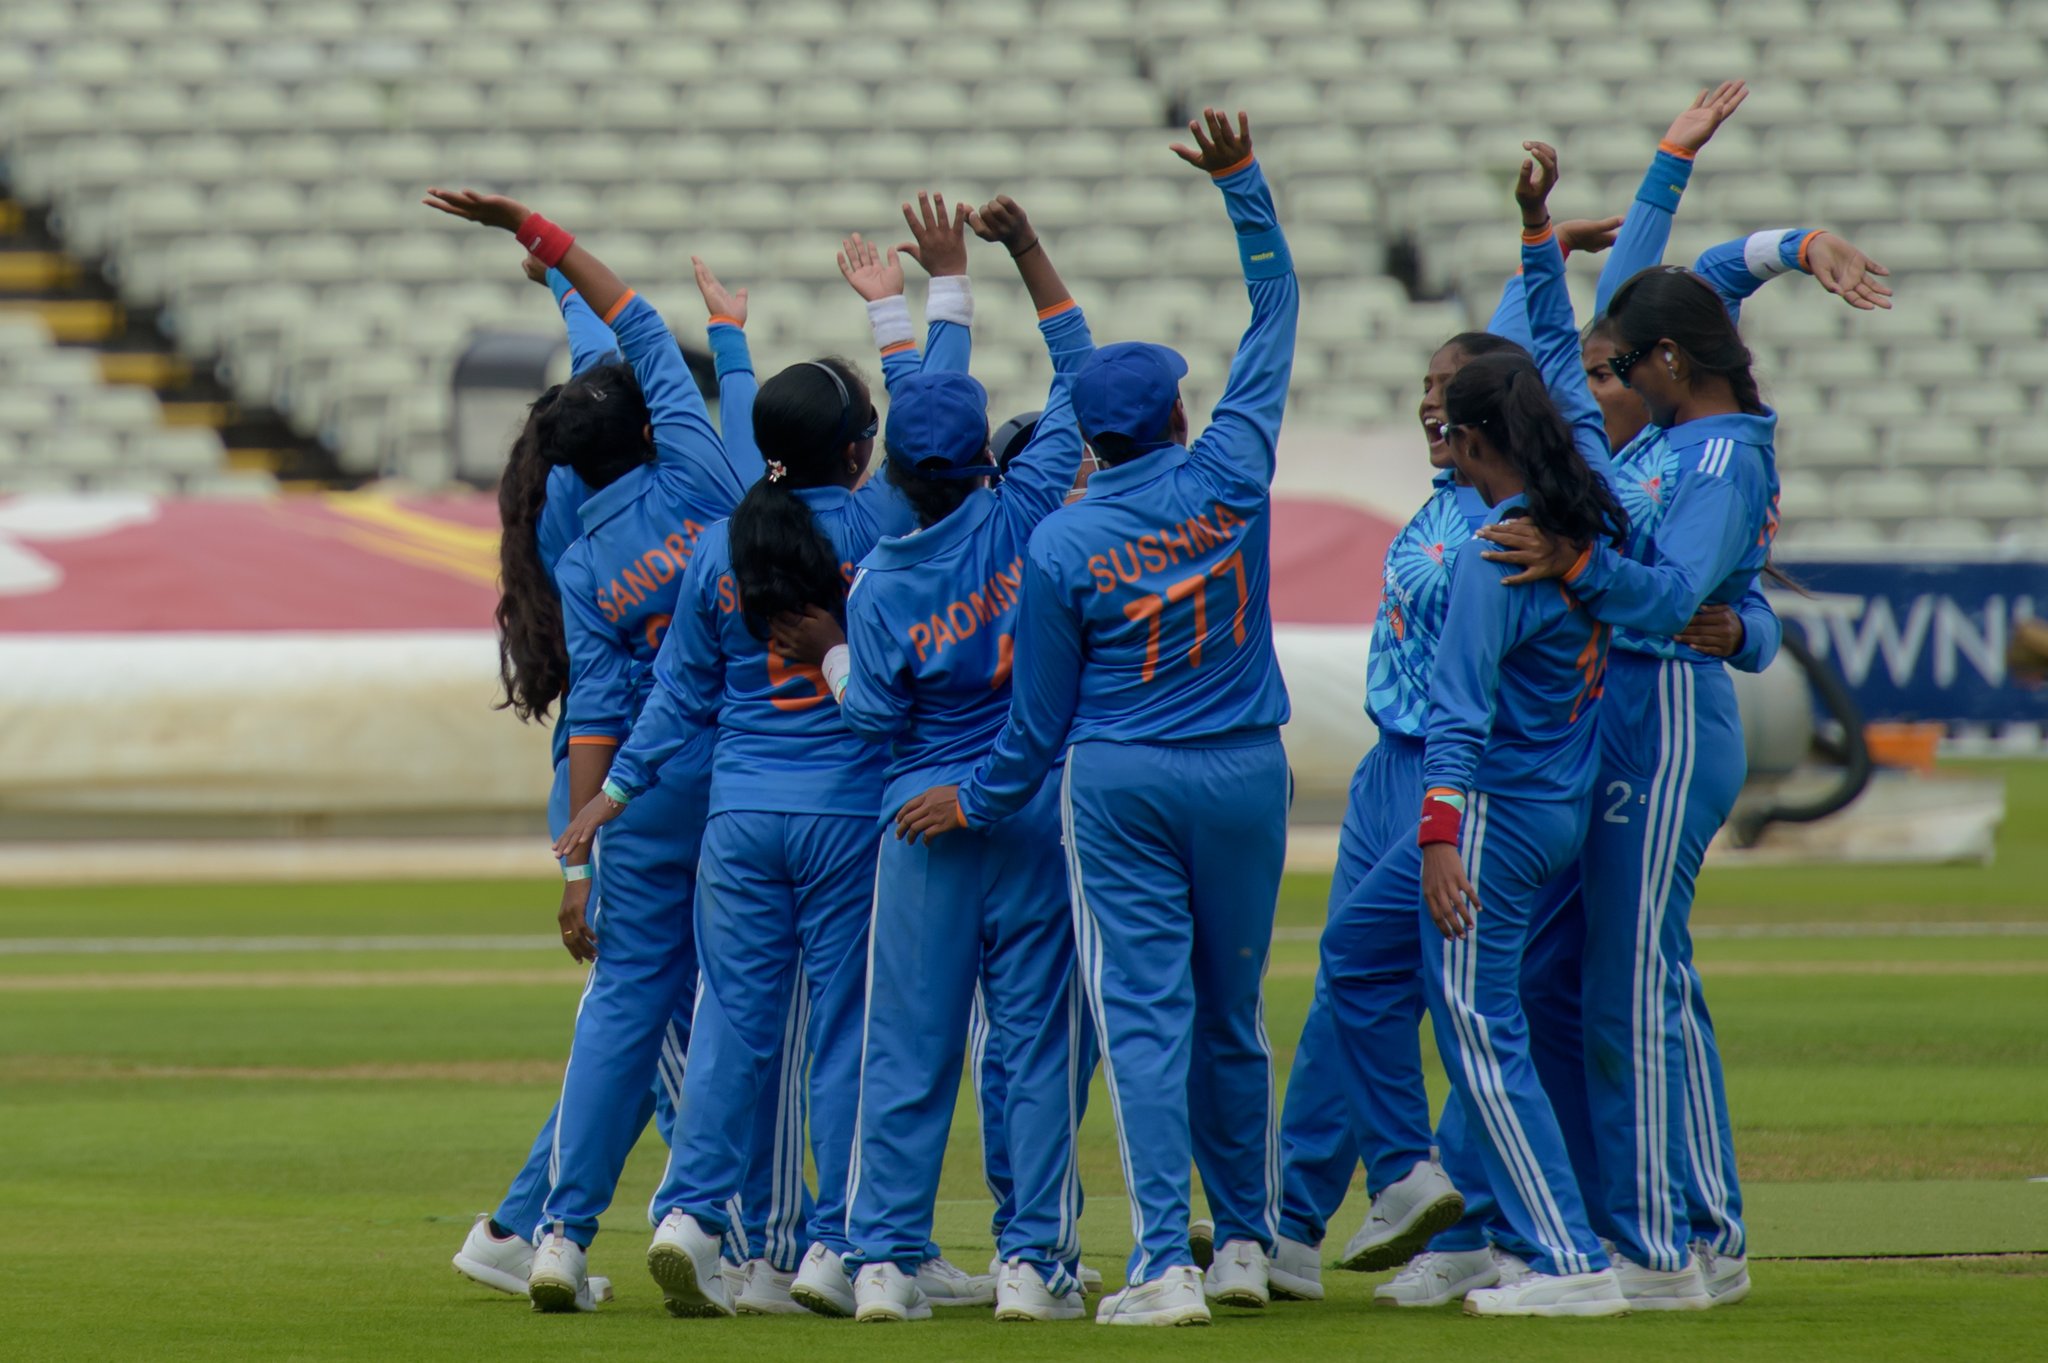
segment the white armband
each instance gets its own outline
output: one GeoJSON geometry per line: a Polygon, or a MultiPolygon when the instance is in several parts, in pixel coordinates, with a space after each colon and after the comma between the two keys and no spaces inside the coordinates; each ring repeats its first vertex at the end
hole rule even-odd
{"type": "Polygon", "coordinates": [[[908,305],[903,295],[899,294],[869,301],[866,305],[869,321],[877,349],[884,352],[905,344],[914,344],[914,335],[908,305]]]}
{"type": "Polygon", "coordinates": [[[822,662],[821,671],[836,703],[842,700],[850,677],[850,656],[848,646],[842,643],[829,649],[822,662]]]}
{"type": "Polygon", "coordinates": [[[1794,229],[1775,229],[1752,233],[1744,243],[1744,264],[1756,279],[1767,281],[1787,273],[1793,268],[1783,262],[1781,248],[1786,238],[1794,234],[1794,229]]]}
{"type": "Polygon", "coordinates": [[[948,322],[971,327],[973,316],[973,300],[969,278],[965,275],[950,275],[931,278],[927,298],[927,323],[948,322]]]}

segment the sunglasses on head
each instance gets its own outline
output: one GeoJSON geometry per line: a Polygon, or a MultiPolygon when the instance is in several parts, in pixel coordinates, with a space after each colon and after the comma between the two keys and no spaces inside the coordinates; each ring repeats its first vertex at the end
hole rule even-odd
{"type": "Polygon", "coordinates": [[[1616,380],[1629,387],[1629,373],[1645,359],[1654,347],[1653,342],[1622,354],[1616,354],[1607,363],[1616,380]]]}

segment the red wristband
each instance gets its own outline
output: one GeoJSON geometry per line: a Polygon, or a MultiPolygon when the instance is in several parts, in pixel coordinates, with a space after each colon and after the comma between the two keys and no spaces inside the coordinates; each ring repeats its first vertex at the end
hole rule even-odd
{"type": "Polygon", "coordinates": [[[572,235],[534,211],[515,229],[515,237],[523,247],[549,268],[556,268],[576,240],[572,235]]]}
{"type": "Polygon", "coordinates": [[[1425,793],[1417,845],[1425,847],[1436,843],[1457,844],[1459,837],[1465,799],[1462,793],[1446,788],[1434,788],[1425,793]]]}

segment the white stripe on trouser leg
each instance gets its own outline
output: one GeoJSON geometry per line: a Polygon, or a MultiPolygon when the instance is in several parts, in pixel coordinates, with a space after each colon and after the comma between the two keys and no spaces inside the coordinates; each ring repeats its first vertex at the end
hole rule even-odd
{"type": "Polygon", "coordinates": [[[1671,984],[1662,941],[1675,862],[1681,848],[1694,754],[1694,737],[1690,666],[1666,659],[1658,664],[1660,733],[1663,743],[1642,871],[1642,898],[1638,915],[1636,1018],[1640,1040],[1637,1080],[1652,1118],[1638,1154],[1639,1180],[1648,1193],[1645,1243],[1653,1268],[1673,1272],[1684,1264],[1673,1218],[1672,1171],[1669,1166],[1668,1012],[1665,1003],[1671,984]]]}
{"type": "MultiPolygon", "coordinates": [[[[1668,1029],[1672,1010],[1665,1005],[1682,982],[1673,979],[1679,967],[1663,946],[1679,860],[1684,854],[1685,829],[1690,800],[1690,784],[1697,754],[1695,691],[1696,671],[1688,664],[1672,662],[1680,756],[1666,820],[1668,832],[1660,850],[1660,864],[1657,881],[1656,944],[1658,967],[1656,973],[1660,1047],[1660,1092],[1668,1095],[1668,1029]]],[[[1682,1268],[1688,1254],[1683,1227],[1676,1225],[1673,1211],[1682,1211],[1681,1200],[1675,1193],[1673,1180],[1684,1172],[1670,1169],[1668,1128],[1670,1119],[1667,1096],[1664,1114],[1666,1138],[1653,1153],[1662,1173],[1657,1181],[1664,1191],[1669,1242],[1670,1269],[1682,1268]]],[[[1680,1014],[1681,1083],[1686,1079],[1684,1055],[1684,1016],[1680,1014]]],[[[1733,451],[1732,440],[1723,455],[1733,451]]]]}
{"type": "Polygon", "coordinates": [[[1652,1261],[1661,1242],[1661,1200],[1654,1195],[1650,1147],[1656,1142],[1658,1089],[1647,1078],[1652,1027],[1643,1003],[1654,975],[1654,932],[1651,926],[1653,873],[1660,826],[1668,802],[1667,787],[1674,756],[1671,709],[1666,695],[1668,662],[1659,662],[1656,676],[1659,722],[1659,756],[1644,806],[1634,939],[1631,966],[1629,1018],[1636,1196],[1638,1235],[1652,1261]]]}
{"type": "Polygon", "coordinates": [[[1728,1192],[1722,1169],[1722,1154],[1717,1111],[1712,1092],[1710,1063],[1693,1008],[1695,996],[1691,975],[1682,969],[1678,972],[1681,991],[1680,1025],[1686,1060],[1687,1128],[1695,1179],[1718,1232],[1713,1243],[1718,1251],[1727,1252],[1732,1248],[1734,1221],[1728,1206],[1728,1192]]]}
{"type": "Polygon", "coordinates": [[[804,973],[794,970],[785,1021],[775,1097],[776,1113],[770,1152],[770,1203],[764,1231],[765,1255],[780,1268],[794,1262],[803,1247],[797,1244],[795,1223],[801,1216],[803,1164],[802,1155],[802,1122],[794,1084],[800,1083],[805,1042],[804,1030],[807,1019],[807,998],[804,973]]]}
{"type": "Polygon", "coordinates": [[[1001,1196],[995,1181],[988,1136],[989,1124],[992,1119],[985,1091],[985,1066],[991,1027],[984,992],[984,985],[977,962],[977,977],[972,996],[968,1030],[968,1047],[969,1081],[973,1092],[977,1117],[977,1132],[981,1154],[981,1166],[985,1187],[993,1200],[1000,1204],[1001,1196]]]}
{"type": "MultiPolygon", "coordinates": [[[[590,993],[595,983],[596,963],[592,962],[587,971],[585,988],[579,996],[579,1003],[572,1024],[572,1046],[564,1067],[564,1076],[558,1098],[556,1120],[550,1152],[549,1167],[550,1196],[560,1181],[561,1133],[564,1119],[568,1114],[567,1093],[567,1078],[574,1061],[574,1035],[590,993]]],[[[592,887],[586,926],[594,935],[597,911],[601,901],[598,873],[604,836],[601,829],[593,840],[590,859],[592,870],[589,882],[592,887]]],[[[547,1209],[543,1198],[543,1211],[547,1209]]]]}
{"type": "Polygon", "coordinates": [[[1079,1254],[1079,1221],[1081,1213],[1081,1190],[1077,1152],[1082,1089],[1085,1082],[1081,1062],[1084,1028],[1092,1026],[1092,1020],[1085,1016],[1076,967],[1070,967],[1066,990],[1068,1034],[1066,1099],[1067,1131],[1063,1156],[1065,1163],[1061,1184],[1059,1235],[1055,1251],[1063,1266],[1079,1254]]]}
{"type": "MultiPolygon", "coordinates": [[[[1461,1064],[1477,1107],[1514,1186],[1562,1273],[1585,1272],[1585,1260],[1575,1248],[1539,1162],[1516,1115],[1484,1018],[1478,1012],[1476,991],[1478,927],[1476,923],[1464,939],[1445,939],[1443,975],[1448,1010],[1459,1045],[1461,1064]]],[[[1469,880],[1477,890],[1482,869],[1488,808],[1487,796],[1474,793],[1472,815],[1461,832],[1460,854],[1469,880]]]]}
{"type": "Polygon", "coordinates": [[[849,1163],[845,1213],[841,1231],[850,1239],[854,1204],[860,1190],[863,1155],[861,1127],[866,1097],[865,1083],[875,984],[876,920],[878,915],[881,880],[881,854],[885,850],[888,836],[885,832],[878,846],[875,881],[871,902],[870,924],[865,966],[866,971],[861,1036],[860,1062],[857,1081],[853,1139],[849,1163]]]}
{"type": "Polygon", "coordinates": [[[1145,1281],[1150,1262],[1145,1240],[1144,1210],[1133,1173],[1129,1141],[1115,1068],[1112,1042],[1102,987],[1103,954],[1100,927],[1088,905],[1072,795],[1072,784],[1077,752],[1069,748],[1061,786],[1061,811],[1077,946],[1077,972],[1083,980],[1087,1000],[1095,1018],[1104,1075],[1117,1136],[1120,1165],[1128,1191],[1134,1241],[1139,1257],[1133,1276],[1135,1281],[1145,1281]]]}

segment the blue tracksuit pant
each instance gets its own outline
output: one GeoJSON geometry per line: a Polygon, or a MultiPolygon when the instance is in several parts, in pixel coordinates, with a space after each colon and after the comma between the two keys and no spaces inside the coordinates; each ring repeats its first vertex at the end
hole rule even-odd
{"type": "Polygon", "coordinates": [[[1672,661],[1618,649],[1611,653],[1600,715],[1601,771],[1583,865],[1587,926],[1583,989],[1587,1078],[1602,1179],[1599,1194],[1613,1236],[1626,1258],[1665,1271],[1683,1266],[1691,1239],[1707,1239],[1724,1254],[1745,1253],[1739,1188],[1718,1050],[1692,959],[1689,917],[1697,875],[1708,844],[1731,810],[1747,772],[1741,727],[1731,681],[1721,664],[1672,661]]]}
{"type": "Polygon", "coordinates": [[[874,817],[729,811],[710,818],[698,870],[697,939],[702,945],[700,1003],[684,1089],[686,1102],[661,1200],[718,1234],[728,1233],[747,1170],[757,1115],[782,1073],[802,1099],[786,1060],[792,1035],[807,1034],[812,1041],[808,1078],[808,1128],[819,1187],[806,1238],[846,1254],[846,1187],[855,1123],[869,921],[876,874],[877,828],[874,817]],[[800,1023],[794,1003],[800,997],[809,1019],[800,1023]]]}
{"type": "MultiPolygon", "coordinates": [[[[1419,1041],[1423,1004],[1410,914],[1393,910],[1378,921],[1384,955],[1374,972],[1382,980],[1368,1053],[1362,1057],[1371,1075],[1368,1109],[1352,1113],[1325,986],[1320,973],[1289,1076],[1282,1122],[1283,1182],[1280,1234],[1300,1243],[1318,1245],[1344,1198],[1361,1155],[1366,1159],[1368,1191],[1374,1194],[1407,1174],[1416,1162],[1429,1157],[1432,1141],[1419,1041]]],[[[1361,761],[1352,781],[1329,900],[1332,919],[1371,869],[1402,837],[1412,835],[1423,792],[1421,740],[1385,733],[1361,761]]]]}
{"type": "MultiPolygon", "coordinates": [[[[994,1204],[991,1222],[992,1240],[1000,1246],[1004,1231],[1016,1212],[1015,1181],[1010,1162],[1003,1119],[1007,1102],[1007,1081],[1000,1054],[990,1048],[990,1020],[984,996],[985,982],[976,983],[968,1031],[967,1058],[970,1080],[976,1099],[984,1182],[994,1204]]],[[[1092,1052],[1092,1026],[1084,1026],[1092,1052]]]]}
{"type": "Polygon", "coordinates": [[[1080,1187],[1073,1146],[1093,1059],[1074,972],[1057,788],[1049,781],[1023,811],[995,826],[914,844],[883,835],[870,940],[864,1040],[847,1234],[856,1249],[849,1270],[864,1262],[892,1261],[911,1274],[927,1256],[940,1173],[951,1126],[977,993],[986,1009],[986,1054],[996,1057],[1005,1077],[1003,1128],[1013,1204],[999,1231],[998,1253],[1031,1264],[1056,1294],[1071,1290],[1079,1249],[1080,1187]]]}
{"type": "Polygon", "coordinates": [[[587,1247],[612,1199],[624,1163],[645,1125],[648,1088],[664,1049],[686,1053],[698,966],[691,922],[697,855],[708,795],[704,745],[692,745],[664,766],[662,780],[599,832],[595,850],[596,869],[588,916],[599,947],[576,1017],[574,1039],[555,1118],[551,1187],[535,1229],[558,1221],[571,1239],[587,1247]]]}
{"type": "Polygon", "coordinates": [[[1261,991],[1284,856],[1292,777],[1275,736],[1240,747],[1177,747],[1089,742],[1070,748],[1061,793],[1078,964],[1099,1039],[1132,1213],[1134,1244],[1127,1279],[1142,1284],[1192,1260],[1187,1237],[1190,1161],[1201,1173],[1220,1243],[1245,1238],[1271,1250],[1276,1236],[1279,1194],[1278,1114],[1261,991]]]}
{"type": "MultiPolygon", "coordinates": [[[[1581,962],[1585,940],[1584,907],[1575,866],[1544,889],[1522,962],[1521,997],[1536,1075],[1551,1102],[1580,1194],[1597,1235],[1608,1234],[1595,1194],[1598,1187],[1597,1162],[1586,1090],[1581,1021],[1581,962]]],[[[1454,1092],[1439,1122],[1437,1141],[1445,1171],[1465,1196],[1468,1210],[1459,1225],[1434,1237],[1429,1248],[1439,1251],[1473,1250],[1509,1233],[1489,1185],[1467,1112],[1454,1092]]]]}
{"type": "MultiPolygon", "coordinates": [[[[501,1227],[525,1236],[542,1218],[545,1199],[550,1187],[550,1173],[559,1107],[557,1103],[536,1136],[527,1159],[513,1179],[492,1219],[501,1227]]],[[[664,1144],[670,1140],[683,1069],[686,1032],[678,1036],[664,1034],[656,1078],[644,1094],[635,1139],[652,1116],[664,1144]]],[[[558,838],[570,820],[567,762],[556,763],[548,804],[549,837],[558,838]]]]}
{"type": "Polygon", "coordinates": [[[1607,1261],[1590,1228],[1553,1111],[1537,1077],[1519,994],[1523,957],[1546,885],[1573,862],[1583,839],[1585,804],[1518,800],[1475,793],[1459,849],[1481,904],[1477,927],[1461,942],[1444,939],[1420,902],[1421,849],[1409,837],[1376,867],[1323,936],[1323,967],[1353,1085],[1365,1086],[1365,1067],[1358,1059],[1371,1015],[1349,962],[1387,906],[1405,906],[1420,936],[1423,982],[1439,1049],[1474,1138],[1483,1171],[1448,1171],[1461,1186],[1488,1187],[1505,1230],[1494,1238],[1543,1273],[1574,1273],[1604,1268],[1607,1261]],[[1372,912],[1351,913],[1353,903],[1369,906],[1372,912]]]}

